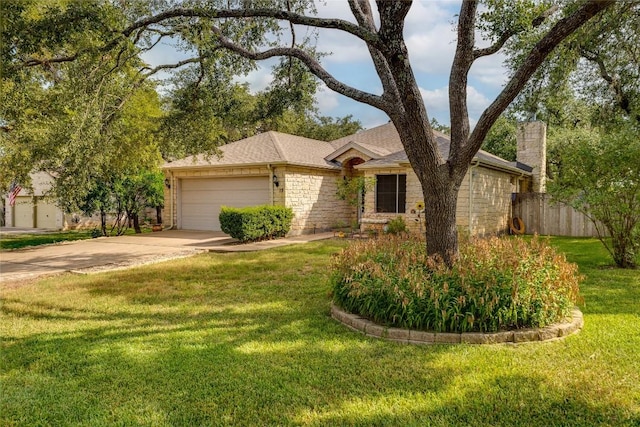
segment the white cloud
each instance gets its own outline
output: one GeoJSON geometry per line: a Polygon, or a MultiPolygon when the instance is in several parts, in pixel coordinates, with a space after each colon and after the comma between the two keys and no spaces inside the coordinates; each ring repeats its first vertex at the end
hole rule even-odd
{"type": "MultiPolygon", "coordinates": [[[[432,90],[428,90],[420,87],[420,90],[430,117],[447,117],[448,124],[449,111],[448,86],[432,90]]],[[[474,124],[482,113],[488,106],[492,102],[489,98],[472,86],[467,86],[467,105],[471,123],[474,124]]],[[[438,120],[442,122],[444,120],[438,120]]]]}
{"type": "Polygon", "coordinates": [[[339,103],[338,94],[330,89],[323,83],[321,83],[315,96],[317,106],[322,115],[330,116],[332,115],[331,111],[338,107],[339,103]]]}
{"type": "Polygon", "coordinates": [[[455,51],[455,33],[452,25],[453,11],[458,2],[430,1],[414,2],[405,22],[405,40],[409,52],[412,65],[417,71],[428,73],[448,73],[455,51]]]}
{"type": "Polygon", "coordinates": [[[470,72],[470,76],[476,78],[480,82],[494,89],[502,88],[507,83],[507,69],[504,65],[505,55],[500,53],[487,57],[481,58],[475,62],[470,72]]]}

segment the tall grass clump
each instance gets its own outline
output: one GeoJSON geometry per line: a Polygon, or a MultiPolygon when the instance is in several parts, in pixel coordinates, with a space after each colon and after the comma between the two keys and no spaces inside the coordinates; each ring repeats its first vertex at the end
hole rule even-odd
{"type": "Polygon", "coordinates": [[[530,327],[542,327],[559,321],[567,317],[579,298],[579,277],[576,265],[569,262],[544,241],[536,237],[530,241],[508,237],[464,240],[460,244],[460,256],[453,268],[449,268],[440,260],[427,256],[424,241],[417,237],[401,237],[388,235],[374,240],[356,241],[333,257],[331,281],[335,303],[346,310],[385,325],[440,332],[491,332],[530,327]]]}

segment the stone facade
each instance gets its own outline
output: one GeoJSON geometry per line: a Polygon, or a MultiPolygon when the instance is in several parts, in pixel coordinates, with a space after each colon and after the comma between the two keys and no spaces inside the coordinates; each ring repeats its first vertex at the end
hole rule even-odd
{"type": "MultiPolygon", "coordinates": [[[[485,167],[474,166],[469,169],[462,183],[458,196],[456,216],[458,225],[461,230],[467,231],[472,235],[481,235],[496,234],[504,232],[508,229],[508,223],[511,213],[511,201],[512,193],[516,191],[517,178],[505,172],[490,169],[485,167]]],[[[416,175],[410,167],[406,166],[401,168],[365,169],[365,176],[374,178],[381,174],[407,174],[405,214],[375,213],[375,189],[365,194],[365,218],[390,220],[398,216],[403,217],[409,229],[414,232],[424,232],[424,213],[418,211],[417,202],[424,202],[421,186],[416,175]]]]}
{"type": "Polygon", "coordinates": [[[286,165],[274,165],[271,169],[267,166],[247,167],[187,169],[177,169],[166,176],[169,180],[170,188],[165,187],[165,206],[163,214],[165,225],[178,225],[178,208],[181,179],[198,178],[217,178],[249,176],[277,176],[279,186],[271,185],[270,199],[272,204],[291,207],[294,214],[290,235],[309,234],[329,229],[339,222],[347,223],[353,218],[354,210],[345,202],[337,199],[336,194],[338,180],[343,178],[340,170],[327,170],[286,165]]]}
{"type": "MultiPolygon", "coordinates": [[[[308,234],[323,230],[327,230],[333,227],[340,221],[348,224],[353,215],[354,208],[350,207],[345,201],[339,200],[336,196],[338,180],[342,179],[341,171],[324,170],[309,168],[286,166],[283,171],[284,177],[284,186],[281,182],[278,192],[284,197],[284,205],[293,209],[294,215],[290,235],[308,234]]],[[[278,199],[275,203],[282,203],[282,199],[278,199]]]]}
{"type": "Polygon", "coordinates": [[[517,141],[517,160],[532,167],[533,178],[531,191],[539,193],[546,193],[546,124],[543,122],[524,122],[518,124],[516,137],[517,141]]]}
{"type": "Polygon", "coordinates": [[[472,167],[467,174],[458,199],[458,223],[466,227],[472,235],[480,235],[499,234],[508,230],[508,223],[511,216],[512,202],[512,193],[516,191],[515,177],[507,173],[482,167],[472,167]]]}

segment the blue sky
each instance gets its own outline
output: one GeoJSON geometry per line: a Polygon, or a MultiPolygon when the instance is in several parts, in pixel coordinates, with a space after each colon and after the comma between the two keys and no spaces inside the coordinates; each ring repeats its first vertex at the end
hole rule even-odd
{"type": "MultiPolygon", "coordinates": [[[[430,116],[445,124],[449,124],[448,99],[448,78],[455,48],[455,24],[460,7],[460,0],[415,0],[405,22],[405,38],[409,51],[410,60],[430,116]]],[[[332,53],[322,59],[323,66],[338,79],[357,88],[377,94],[381,93],[381,86],[364,43],[345,33],[334,30],[319,30],[317,47],[319,51],[332,53]]],[[[471,69],[468,92],[468,102],[472,126],[484,109],[499,92],[505,82],[506,74],[502,56],[495,55],[479,60],[471,69]]],[[[344,116],[350,114],[362,122],[366,129],[388,122],[386,114],[372,107],[358,103],[323,87],[317,95],[317,104],[323,116],[344,116]]],[[[336,17],[354,22],[346,0],[327,0],[318,2],[318,15],[326,17],[336,17]]],[[[255,92],[266,87],[270,80],[270,64],[266,62],[248,76],[239,77],[238,81],[247,81],[255,92]]],[[[165,62],[170,58],[181,56],[166,46],[146,55],[144,59],[153,65],[165,62]]],[[[478,38],[477,44],[483,44],[478,38]]]]}

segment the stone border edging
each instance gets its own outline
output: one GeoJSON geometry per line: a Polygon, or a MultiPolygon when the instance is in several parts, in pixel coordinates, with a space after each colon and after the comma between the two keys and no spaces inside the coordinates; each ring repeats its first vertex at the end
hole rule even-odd
{"type": "Polygon", "coordinates": [[[481,333],[477,332],[463,333],[441,333],[404,329],[392,327],[384,327],[358,315],[345,312],[334,304],[331,305],[331,317],[353,330],[363,333],[367,336],[384,339],[391,341],[409,344],[433,344],[437,343],[452,344],[464,343],[469,344],[488,344],[538,342],[563,338],[579,331],[584,326],[583,314],[578,308],[574,308],[571,314],[572,318],[570,322],[560,323],[541,328],[524,329],[492,333],[481,333]]]}

